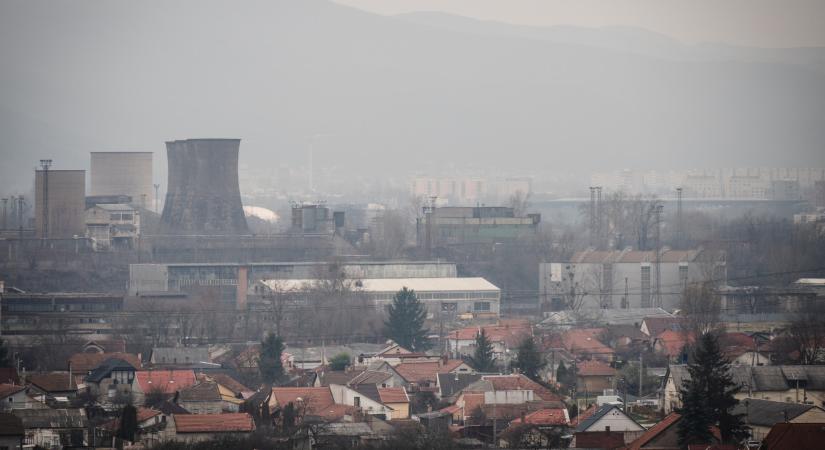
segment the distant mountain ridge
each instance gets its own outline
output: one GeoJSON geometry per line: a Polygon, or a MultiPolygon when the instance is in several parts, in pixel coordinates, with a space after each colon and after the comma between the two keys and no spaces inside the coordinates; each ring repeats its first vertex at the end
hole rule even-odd
{"type": "MultiPolygon", "coordinates": [[[[315,144],[315,163],[344,170],[352,176],[400,177],[415,169],[468,165],[529,171],[555,168],[564,173],[619,167],[803,166],[821,163],[825,134],[825,74],[812,68],[819,63],[754,62],[745,56],[690,58],[668,53],[682,44],[659,36],[646,46],[647,32],[618,30],[633,38],[613,49],[591,29],[560,43],[569,30],[555,30],[540,38],[520,34],[546,32],[468,21],[469,31],[456,25],[428,23],[420,16],[384,17],[322,0],[225,2],[212,0],[159,2],[149,7],[143,2],[51,2],[37,0],[0,4],[0,52],[5,68],[0,73],[0,155],[12,163],[0,164],[0,185],[31,186],[30,169],[39,158],[52,157],[57,168],[82,168],[88,165],[88,150],[155,150],[157,164],[165,164],[164,140],[192,137],[241,137],[241,163],[262,166],[306,163],[310,137],[324,134],[315,144]]],[[[699,49],[700,55],[729,51],[699,49]]]]}

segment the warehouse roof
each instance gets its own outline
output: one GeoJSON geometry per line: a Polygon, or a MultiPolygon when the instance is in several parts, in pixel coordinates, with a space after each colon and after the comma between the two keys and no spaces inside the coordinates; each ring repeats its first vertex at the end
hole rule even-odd
{"type": "MultiPolygon", "coordinates": [[[[499,292],[500,289],[482,277],[470,277],[466,278],[415,278],[369,279],[356,280],[356,289],[368,292],[396,292],[405,287],[418,292],[439,291],[492,291],[499,292]]],[[[278,289],[306,289],[312,287],[317,280],[305,279],[292,279],[288,280],[263,280],[264,285],[272,287],[276,284],[278,289]]]]}

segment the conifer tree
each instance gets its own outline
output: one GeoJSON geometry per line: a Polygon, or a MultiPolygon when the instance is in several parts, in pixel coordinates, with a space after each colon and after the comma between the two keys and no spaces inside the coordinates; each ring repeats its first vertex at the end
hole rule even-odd
{"type": "Polygon", "coordinates": [[[546,365],[543,356],[537,347],[532,337],[526,337],[518,347],[516,359],[513,365],[521,371],[521,373],[534,380],[539,380],[539,371],[546,365]]]}
{"type": "Polygon", "coordinates": [[[285,347],[282,339],[274,334],[268,334],[261,344],[259,363],[259,369],[263,382],[269,384],[277,382],[284,374],[284,368],[281,359],[285,347]]]}
{"type": "Polygon", "coordinates": [[[495,370],[495,363],[493,351],[493,346],[486,334],[485,330],[482,327],[480,333],[476,334],[474,355],[470,359],[471,363],[478,372],[491,372],[495,370]]]}
{"type": "Polygon", "coordinates": [[[394,295],[393,301],[389,308],[388,318],[385,324],[385,334],[399,345],[412,351],[421,351],[426,350],[430,347],[427,337],[429,330],[424,327],[427,314],[424,306],[418,299],[414,291],[404,287],[394,295]]]}
{"type": "Polygon", "coordinates": [[[683,447],[693,443],[702,444],[711,442],[710,427],[714,425],[719,427],[722,443],[737,444],[747,436],[747,428],[743,423],[741,415],[732,414],[732,409],[739,402],[735,397],[740,388],[733,381],[730,371],[730,363],[721,352],[716,336],[711,333],[704,333],[699,339],[687,368],[691,378],[684,381],[680,393],[683,405],[679,412],[682,416],[678,426],[679,442],[683,447]]]}

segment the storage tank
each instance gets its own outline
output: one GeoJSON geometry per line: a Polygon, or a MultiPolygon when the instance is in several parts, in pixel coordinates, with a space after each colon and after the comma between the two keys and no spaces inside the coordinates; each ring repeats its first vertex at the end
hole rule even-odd
{"type": "Polygon", "coordinates": [[[168,172],[168,187],[160,225],[160,233],[170,235],[241,235],[249,233],[240,196],[238,176],[238,162],[240,139],[187,139],[167,142],[168,172]]]}
{"type": "Polygon", "coordinates": [[[91,152],[90,177],[90,196],[103,196],[124,195],[132,197],[132,204],[147,209],[154,209],[153,176],[153,152],[91,152]]]}

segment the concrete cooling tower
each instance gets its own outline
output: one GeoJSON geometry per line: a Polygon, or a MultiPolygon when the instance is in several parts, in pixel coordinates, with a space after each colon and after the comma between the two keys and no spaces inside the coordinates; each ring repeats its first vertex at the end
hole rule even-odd
{"type": "Polygon", "coordinates": [[[249,234],[240,196],[238,176],[238,162],[240,139],[189,139],[167,142],[168,170],[168,187],[160,225],[160,233],[170,235],[238,235],[249,234]]]}

